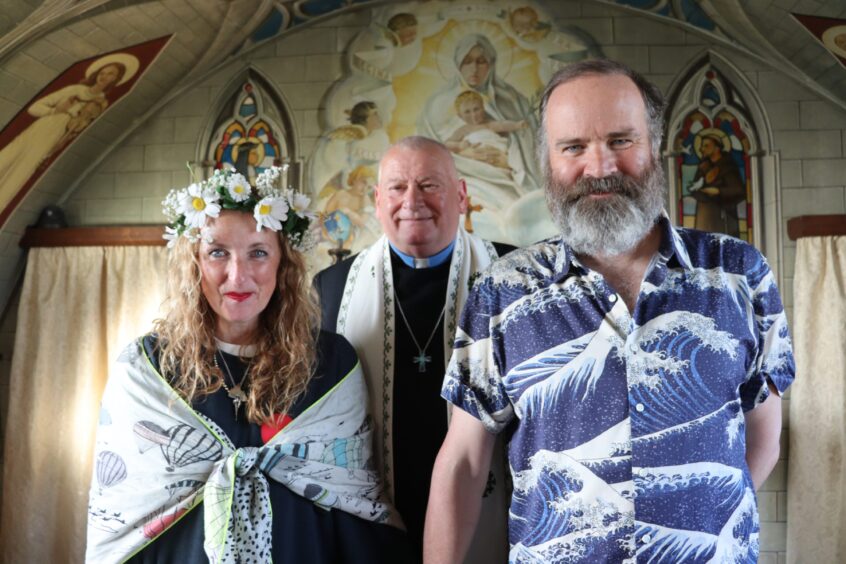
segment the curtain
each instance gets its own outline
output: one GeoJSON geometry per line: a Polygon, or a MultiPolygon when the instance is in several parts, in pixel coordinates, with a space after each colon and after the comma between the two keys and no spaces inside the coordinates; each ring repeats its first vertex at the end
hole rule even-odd
{"type": "Polygon", "coordinates": [[[823,563],[846,562],[846,436],[846,237],[811,237],[798,239],[794,283],[794,318],[793,331],[797,368],[797,378],[790,392],[790,435],[788,457],[788,488],[787,561],[793,563],[823,563]]]}
{"type": "Polygon", "coordinates": [[[166,254],[164,247],[73,247],[30,249],[20,302],[11,371],[4,458],[2,517],[0,523],[0,559],[4,562],[82,562],[84,557],[89,482],[92,476],[92,456],[101,395],[107,378],[108,366],[131,339],[149,331],[163,297],[166,254]]]}

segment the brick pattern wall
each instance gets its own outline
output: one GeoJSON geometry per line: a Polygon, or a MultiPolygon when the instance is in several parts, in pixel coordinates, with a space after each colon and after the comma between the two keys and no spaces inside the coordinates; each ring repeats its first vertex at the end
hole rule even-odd
{"type": "MultiPolygon", "coordinates": [[[[308,158],[321,131],[319,114],[326,91],[343,74],[343,50],[350,40],[370,22],[367,9],[335,17],[311,27],[299,29],[250,53],[249,57],[232,63],[182,95],[123,142],[65,203],[71,224],[161,223],[160,201],[171,187],[185,185],[189,180],[184,163],[196,158],[196,144],[206,121],[217,111],[210,107],[233,76],[249,62],[278,88],[293,114],[301,158],[308,158]]],[[[783,295],[788,312],[792,316],[792,287],[795,244],[786,238],[786,219],[803,214],[846,213],[846,112],[763,63],[708,40],[696,32],[635,15],[620,9],[603,5],[549,1],[547,7],[562,25],[574,25],[593,36],[607,56],[626,62],[666,90],[686,67],[711,47],[740,68],[759,93],[774,134],[775,150],[779,153],[782,203],[783,295]]],[[[785,561],[787,436],[789,432],[789,392],[784,401],[784,424],[780,461],[760,492],[762,564],[775,564],[785,561]]],[[[0,323],[0,379],[0,400],[5,400],[15,307],[9,307],[0,323]]],[[[0,250],[17,242],[0,240],[0,250]]],[[[0,97],[0,112],[5,106],[0,97]]]]}

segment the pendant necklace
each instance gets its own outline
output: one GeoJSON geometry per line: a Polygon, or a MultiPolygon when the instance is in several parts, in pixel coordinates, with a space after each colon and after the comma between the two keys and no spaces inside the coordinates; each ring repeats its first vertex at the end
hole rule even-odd
{"type": "Polygon", "coordinates": [[[242,404],[247,402],[247,394],[242,390],[242,385],[247,378],[249,367],[245,373],[240,382],[236,383],[235,382],[227,363],[222,352],[217,351],[213,358],[215,368],[221,372],[222,380],[222,384],[228,396],[233,402],[235,414],[235,419],[237,420],[239,409],[242,404]],[[232,388],[229,388],[226,383],[226,377],[218,364],[217,359],[218,352],[224,365],[226,372],[233,384],[232,388]]]}
{"type": "Polygon", "coordinates": [[[426,351],[435,335],[440,324],[444,316],[446,307],[446,302],[428,339],[423,347],[420,346],[418,341],[415,336],[404,312],[395,288],[394,294],[398,309],[409,333],[414,343],[418,350],[419,354],[413,358],[412,362],[418,365],[418,370],[421,374],[426,371],[426,364],[432,361],[431,356],[426,355],[426,351]]]}

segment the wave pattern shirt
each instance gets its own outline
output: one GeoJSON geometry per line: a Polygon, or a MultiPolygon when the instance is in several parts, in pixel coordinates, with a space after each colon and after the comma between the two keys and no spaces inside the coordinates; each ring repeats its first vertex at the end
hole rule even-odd
{"type": "Polygon", "coordinates": [[[479,419],[491,433],[511,432],[508,456],[514,485],[509,519],[510,562],[656,562],[757,562],[759,523],[753,484],[745,460],[745,414],[769,397],[768,380],[783,394],[793,380],[795,369],[786,318],[773,275],[763,256],[752,245],[724,235],[672,227],[661,218],[662,244],[647,270],[633,313],[599,274],[584,267],[559,237],[513,252],[493,264],[475,283],[465,308],[442,391],[444,398],[479,419]]]}

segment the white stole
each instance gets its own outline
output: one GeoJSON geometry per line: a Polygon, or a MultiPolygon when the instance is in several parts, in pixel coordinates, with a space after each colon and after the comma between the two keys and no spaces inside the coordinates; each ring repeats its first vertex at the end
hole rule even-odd
{"type": "MultiPolygon", "coordinates": [[[[347,338],[356,349],[366,375],[375,429],[377,463],[383,477],[385,488],[392,500],[394,495],[392,427],[395,335],[394,283],[388,239],[384,236],[359,254],[351,266],[343,293],[335,330],[347,338]]],[[[491,243],[474,236],[459,228],[451,259],[447,289],[444,329],[442,337],[444,345],[444,367],[448,364],[459,316],[468,294],[472,275],[483,269],[498,256],[491,243]]]]}
{"type": "MultiPolygon", "coordinates": [[[[374,450],[386,493],[392,503],[394,499],[393,448],[392,430],[395,336],[394,284],[388,239],[384,236],[359,254],[352,264],[344,289],[335,330],[346,337],[356,349],[367,379],[371,411],[374,419],[374,450]]],[[[499,255],[491,243],[468,233],[460,226],[451,259],[447,288],[443,341],[444,345],[444,367],[448,366],[460,314],[467,299],[474,275],[488,266],[499,255]]],[[[493,494],[484,498],[478,526],[465,562],[475,564],[493,564],[506,562],[508,553],[507,524],[508,501],[510,492],[506,491],[506,462],[502,441],[497,439],[490,470],[495,481],[493,494]]]]}

